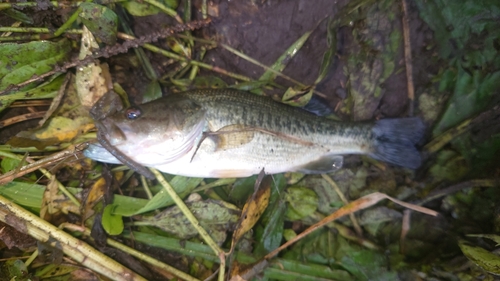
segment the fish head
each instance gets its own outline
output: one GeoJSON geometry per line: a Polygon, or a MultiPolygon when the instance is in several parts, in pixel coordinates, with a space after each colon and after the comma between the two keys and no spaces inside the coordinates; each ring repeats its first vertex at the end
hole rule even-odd
{"type": "Polygon", "coordinates": [[[107,116],[100,120],[95,121],[100,123],[98,127],[103,137],[114,147],[135,161],[144,165],[149,166],[171,162],[187,153],[193,147],[196,140],[202,133],[205,126],[205,112],[202,107],[191,100],[182,96],[174,95],[140,105],[135,105],[121,110],[107,116]]]}

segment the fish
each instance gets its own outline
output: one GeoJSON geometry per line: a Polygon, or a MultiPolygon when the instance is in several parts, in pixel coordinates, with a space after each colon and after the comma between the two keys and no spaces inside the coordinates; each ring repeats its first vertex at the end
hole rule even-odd
{"type": "Polygon", "coordinates": [[[409,169],[417,169],[422,161],[417,145],[425,131],[425,126],[419,117],[386,119],[366,122],[342,122],[315,115],[302,109],[277,102],[269,98],[234,89],[199,89],[169,95],[150,102],[125,108],[115,105],[107,106],[110,98],[102,97],[103,101],[92,109],[98,132],[99,143],[91,144],[84,152],[85,156],[97,161],[115,164],[124,163],[150,177],[148,166],[165,173],[190,177],[209,178],[238,178],[256,175],[262,170],[267,174],[294,172],[310,174],[330,173],[339,169],[343,166],[343,154],[364,154],[378,160],[409,169]]]}

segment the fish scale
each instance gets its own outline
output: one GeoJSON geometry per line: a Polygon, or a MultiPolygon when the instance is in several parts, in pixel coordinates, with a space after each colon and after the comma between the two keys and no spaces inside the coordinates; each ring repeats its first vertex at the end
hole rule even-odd
{"type": "MultiPolygon", "coordinates": [[[[100,126],[105,132],[102,136],[113,145],[114,151],[119,151],[138,164],[156,168],[167,173],[197,177],[244,177],[259,173],[263,169],[270,174],[294,171],[309,173],[322,173],[334,171],[342,165],[342,154],[367,154],[374,158],[407,168],[417,168],[420,164],[420,155],[415,145],[422,135],[425,129],[419,118],[386,119],[374,122],[340,122],[317,116],[303,110],[276,102],[266,97],[232,89],[205,89],[172,94],[154,101],[112,114],[100,121],[105,126],[100,126]],[[127,119],[127,110],[134,110],[140,113],[136,119],[127,119]]],[[[120,163],[117,159],[104,148],[95,145],[86,150],[85,155],[96,160],[111,163],[120,163]]]]}

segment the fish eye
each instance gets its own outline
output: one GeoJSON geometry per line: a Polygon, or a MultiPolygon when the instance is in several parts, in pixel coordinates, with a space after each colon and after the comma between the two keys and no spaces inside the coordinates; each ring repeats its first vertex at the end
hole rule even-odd
{"type": "Polygon", "coordinates": [[[129,107],[131,108],[126,109],[125,113],[125,117],[130,120],[133,120],[139,118],[141,114],[141,110],[139,108],[133,107],[129,107]]]}

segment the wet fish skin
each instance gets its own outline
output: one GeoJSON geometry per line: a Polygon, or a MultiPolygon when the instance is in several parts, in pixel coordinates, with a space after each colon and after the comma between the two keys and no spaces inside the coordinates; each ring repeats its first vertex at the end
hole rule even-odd
{"type": "MultiPolygon", "coordinates": [[[[263,167],[268,174],[295,171],[310,173],[323,173],[338,169],[342,162],[341,154],[367,154],[374,158],[397,165],[415,169],[421,164],[420,155],[415,145],[423,134],[425,128],[419,118],[388,119],[372,122],[351,123],[347,122],[338,122],[311,114],[303,110],[275,102],[268,98],[232,89],[207,89],[190,91],[171,95],[133,108],[120,111],[101,120],[106,130],[105,137],[114,147],[138,163],[147,166],[156,168],[167,173],[198,177],[244,177],[259,173],[263,167]],[[132,109],[140,113],[136,119],[128,119],[126,115],[132,109]]],[[[102,162],[118,163],[117,159],[103,149],[93,146],[84,153],[89,157],[102,162]]]]}

